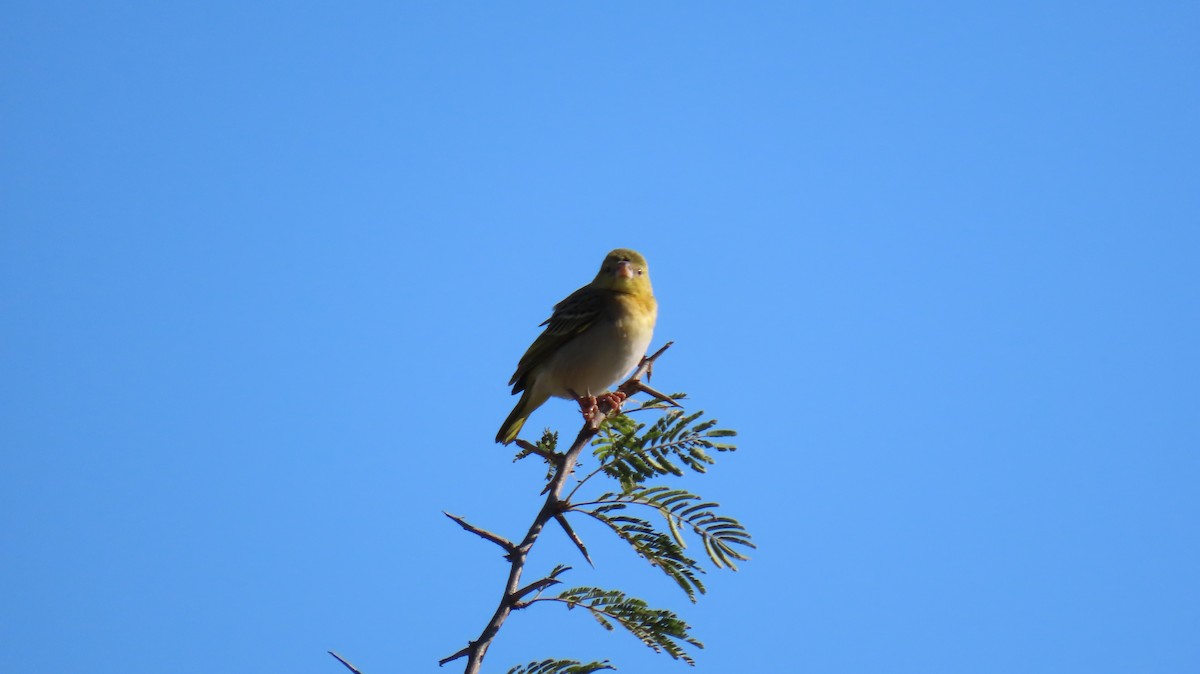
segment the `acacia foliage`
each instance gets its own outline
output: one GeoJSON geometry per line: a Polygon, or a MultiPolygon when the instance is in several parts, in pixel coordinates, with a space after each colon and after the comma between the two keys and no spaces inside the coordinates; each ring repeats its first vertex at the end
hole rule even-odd
{"type": "MultiPolygon", "coordinates": [[[[737,519],[721,513],[719,504],[687,490],[659,483],[664,479],[708,471],[718,454],[737,450],[727,439],[737,436],[733,430],[718,428],[716,420],[656,401],[608,418],[591,444],[597,465],[579,481],[560,504],[563,515],[584,515],[604,524],[637,554],[673,580],[693,603],[707,590],[701,578],[707,570],[686,551],[688,537],[699,539],[705,556],[715,568],[737,569],[736,563],[747,560],[747,551],[754,548],[750,533],[737,519]],[[587,487],[600,481],[612,486],[590,499],[583,495],[587,487]],[[657,418],[641,422],[635,413],[657,413],[657,418]]],[[[586,610],[608,631],[618,625],[655,651],[695,664],[686,647],[704,648],[674,611],[652,607],[620,590],[577,586],[553,596],[538,595],[523,603],[521,608],[541,602],[555,602],[586,610]]],[[[614,668],[608,661],[584,663],[574,660],[544,660],[513,668],[509,674],[580,674],[614,668]]],[[[533,451],[522,450],[517,459],[536,454],[546,459],[548,482],[556,473],[557,434],[547,430],[533,451]]],[[[560,564],[547,579],[559,584],[558,576],[568,570],[560,564]]],[[[670,397],[682,400],[682,393],[670,397]]]]}

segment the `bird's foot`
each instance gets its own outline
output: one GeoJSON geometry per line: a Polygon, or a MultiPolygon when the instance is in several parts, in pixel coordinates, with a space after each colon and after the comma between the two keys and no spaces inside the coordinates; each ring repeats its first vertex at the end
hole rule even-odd
{"type": "Polygon", "coordinates": [[[611,412],[615,413],[619,413],[622,405],[628,396],[620,391],[616,391],[603,394],[598,398],[608,403],[611,408],[611,412]]]}
{"type": "Polygon", "coordinates": [[[577,398],[581,413],[586,421],[590,423],[594,421],[595,417],[599,414],[599,409],[596,396],[581,396],[577,398]]]}
{"type": "Polygon", "coordinates": [[[586,422],[594,428],[598,427],[597,419],[602,414],[598,401],[603,401],[609,409],[603,414],[608,415],[620,412],[621,406],[627,397],[625,393],[617,391],[603,394],[599,396],[577,396],[577,400],[580,406],[580,410],[586,422]]]}

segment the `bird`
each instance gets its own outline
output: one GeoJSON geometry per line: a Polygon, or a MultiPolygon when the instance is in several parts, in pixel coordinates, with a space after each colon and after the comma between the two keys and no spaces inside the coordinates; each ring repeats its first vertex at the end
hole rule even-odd
{"type": "Polygon", "coordinates": [[[513,394],[523,393],[497,434],[496,442],[506,446],[515,440],[529,416],[552,396],[578,400],[587,417],[587,404],[595,410],[595,398],[633,369],[645,354],[651,340],[657,316],[657,304],[652,290],[647,262],[639,252],[625,248],[618,248],[608,253],[594,279],[555,305],[551,317],[541,324],[545,329],[523,355],[509,383],[513,394]]]}

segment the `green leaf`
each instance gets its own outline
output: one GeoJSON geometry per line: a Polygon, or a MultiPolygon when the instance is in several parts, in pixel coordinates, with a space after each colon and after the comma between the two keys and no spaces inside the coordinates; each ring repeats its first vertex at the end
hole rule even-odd
{"type": "MultiPolygon", "coordinates": [[[[704,594],[706,590],[697,574],[704,573],[703,569],[692,559],[683,553],[683,548],[673,537],[658,531],[648,521],[635,517],[624,515],[613,516],[608,513],[617,508],[602,507],[591,510],[581,510],[608,526],[632,547],[636,553],[664,572],[669,577],[674,580],[694,603],[698,594],[704,594]]],[[[622,508],[624,504],[611,504],[622,508]]]]}
{"type": "MultiPolygon", "coordinates": [[[[623,520],[637,518],[615,518],[608,514],[632,504],[657,509],[666,520],[678,556],[682,557],[682,549],[686,547],[680,529],[687,528],[700,537],[711,561],[719,568],[726,567],[736,571],[735,561],[748,560],[747,556],[737,548],[755,548],[749,533],[742,524],[733,518],[716,514],[719,503],[702,501],[700,496],[681,489],[673,489],[663,486],[633,487],[626,492],[601,494],[595,501],[570,506],[575,510],[591,515],[612,527],[620,536],[633,544],[631,536],[648,537],[636,531],[621,530],[623,520]]],[[[645,520],[636,520],[642,523],[649,527],[645,520]]]]}
{"type": "Polygon", "coordinates": [[[700,473],[706,472],[708,466],[715,462],[709,451],[730,451],[736,449],[734,445],[714,442],[713,438],[731,437],[737,434],[731,430],[714,428],[716,419],[703,420],[703,411],[687,414],[677,408],[669,408],[650,425],[636,423],[626,415],[618,415],[606,420],[593,444],[593,451],[600,461],[602,470],[620,483],[625,491],[654,477],[668,475],[681,476],[684,468],[700,473]]]}
{"type": "Polygon", "coordinates": [[[642,600],[629,597],[619,590],[607,590],[591,587],[577,587],[562,592],[556,600],[567,603],[568,608],[580,607],[586,609],[606,628],[611,629],[613,622],[620,625],[656,652],[664,652],[672,657],[694,665],[694,661],[683,647],[684,643],[702,649],[704,645],[689,635],[690,627],[671,611],[662,609],[652,609],[642,600]]]}
{"type": "Polygon", "coordinates": [[[531,662],[525,665],[515,667],[509,670],[507,674],[589,674],[603,670],[617,670],[614,666],[610,665],[608,660],[591,662],[585,664],[575,660],[561,660],[547,659],[547,660],[531,662]]]}

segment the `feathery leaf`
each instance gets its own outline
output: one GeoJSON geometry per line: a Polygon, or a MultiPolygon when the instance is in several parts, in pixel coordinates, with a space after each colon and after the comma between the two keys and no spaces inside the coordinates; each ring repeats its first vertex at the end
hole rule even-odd
{"type": "Polygon", "coordinates": [[[712,438],[730,437],[737,434],[731,430],[713,428],[717,422],[714,418],[701,421],[703,411],[687,414],[676,408],[670,408],[650,425],[635,422],[628,415],[618,415],[606,420],[593,444],[595,454],[599,459],[604,472],[618,481],[627,491],[653,477],[666,475],[683,476],[683,470],[675,462],[695,472],[703,473],[715,461],[706,450],[729,451],[736,449],[734,445],[714,442],[712,438]]]}
{"type": "Polygon", "coordinates": [[[617,670],[614,666],[610,665],[608,660],[585,663],[575,660],[561,660],[547,659],[547,660],[531,662],[525,665],[515,667],[509,670],[507,674],[589,674],[603,670],[617,670]]]}
{"type": "MultiPolygon", "coordinates": [[[[640,505],[657,509],[665,519],[675,547],[681,549],[687,547],[680,532],[685,525],[701,538],[706,552],[717,568],[727,567],[736,571],[735,560],[743,561],[749,558],[733,546],[755,549],[748,531],[736,519],[716,514],[717,503],[702,501],[701,497],[685,490],[659,486],[633,488],[621,493],[614,492],[603,494],[594,501],[571,506],[571,508],[593,516],[613,528],[619,535],[637,548],[632,538],[638,536],[645,537],[644,528],[631,531],[620,531],[623,520],[631,519],[649,526],[645,521],[627,516],[613,517],[610,513],[624,509],[629,505],[640,505]]],[[[657,563],[640,548],[638,553],[657,563]]],[[[657,547],[647,547],[650,552],[659,552],[657,547]]],[[[668,568],[659,565],[662,569],[674,578],[668,568]]],[[[680,552],[676,556],[692,562],[680,552]]]]}
{"type": "MultiPolygon", "coordinates": [[[[611,515],[605,505],[589,510],[580,510],[608,526],[632,547],[636,553],[661,570],[679,585],[693,603],[697,594],[704,594],[706,590],[698,575],[705,572],[697,563],[683,552],[683,548],[672,536],[656,530],[650,522],[639,518],[623,515],[611,515]]],[[[625,504],[616,504],[615,510],[623,509],[625,504]]]]}
{"type": "Polygon", "coordinates": [[[619,624],[656,652],[665,652],[675,659],[682,659],[689,664],[695,665],[694,661],[683,648],[684,643],[701,649],[704,645],[689,635],[689,626],[670,610],[652,609],[642,600],[629,597],[619,590],[607,590],[591,587],[578,587],[563,591],[555,600],[567,603],[569,608],[582,607],[589,611],[600,624],[611,630],[614,623],[619,624]]]}

